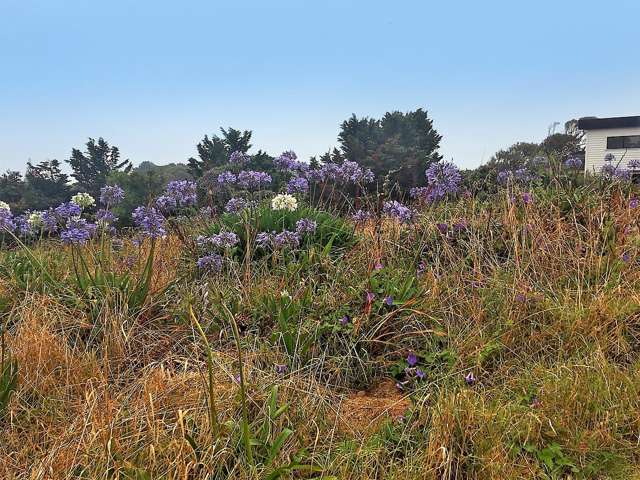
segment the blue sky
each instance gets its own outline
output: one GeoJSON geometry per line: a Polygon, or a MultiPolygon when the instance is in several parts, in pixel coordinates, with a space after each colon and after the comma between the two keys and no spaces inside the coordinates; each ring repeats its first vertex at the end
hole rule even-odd
{"type": "Polygon", "coordinates": [[[442,136],[441,153],[462,167],[473,167],[488,159],[494,151],[520,140],[542,140],[550,123],[587,115],[608,116],[640,114],[640,63],[638,59],[640,4],[638,0],[600,1],[378,1],[374,0],[308,1],[150,1],[0,0],[0,168],[23,169],[27,160],[67,159],[72,147],[82,146],[88,137],[103,136],[136,163],[147,160],[157,163],[180,162],[195,154],[195,144],[205,135],[227,126],[254,130],[253,145],[274,154],[292,148],[304,159],[335,146],[340,122],[352,114],[380,117],[386,111],[426,108],[442,136]]]}

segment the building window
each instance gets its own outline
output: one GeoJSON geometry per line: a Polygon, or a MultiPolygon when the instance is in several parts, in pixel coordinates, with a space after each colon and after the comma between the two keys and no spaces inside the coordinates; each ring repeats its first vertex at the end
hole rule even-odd
{"type": "Polygon", "coordinates": [[[607,149],[619,149],[640,148],[640,135],[634,135],[632,136],[617,136],[607,137],[607,149]]]}

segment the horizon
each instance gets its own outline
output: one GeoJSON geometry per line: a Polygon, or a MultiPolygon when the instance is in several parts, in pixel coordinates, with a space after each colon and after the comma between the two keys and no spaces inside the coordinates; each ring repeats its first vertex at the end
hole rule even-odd
{"type": "Polygon", "coordinates": [[[589,2],[569,2],[559,5],[549,1],[525,6],[499,1],[481,5],[468,3],[460,13],[460,5],[428,5],[410,0],[391,9],[382,2],[324,2],[321,6],[281,0],[267,6],[254,0],[232,5],[197,1],[187,6],[144,1],[131,5],[115,1],[104,7],[79,2],[7,2],[0,7],[0,49],[7,74],[0,76],[0,88],[5,96],[0,124],[0,157],[3,169],[24,171],[27,161],[59,160],[64,165],[74,147],[83,150],[88,138],[104,138],[137,166],[146,160],[159,165],[186,162],[204,135],[218,134],[220,127],[252,130],[252,152],[261,149],[273,155],[292,148],[305,161],[336,146],[340,123],[352,115],[380,118],[386,111],[425,109],[442,138],[439,153],[464,169],[478,167],[497,151],[520,141],[542,141],[551,123],[561,122],[556,132],[562,132],[564,121],[585,116],[624,116],[640,114],[640,97],[636,88],[638,70],[622,46],[634,44],[634,21],[640,13],[640,5],[631,1],[611,2],[606,8],[616,11],[616,33],[611,35],[589,2]]]}

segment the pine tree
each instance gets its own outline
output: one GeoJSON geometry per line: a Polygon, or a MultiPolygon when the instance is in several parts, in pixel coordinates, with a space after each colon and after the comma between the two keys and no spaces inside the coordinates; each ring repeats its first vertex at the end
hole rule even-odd
{"type": "Polygon", "coordinates": [[[86,151],[84,153],[77,149],[72,149],[71,157],[67,161],[70,165],[73,172],[71,176],[77,181],[76,189],[89,193],[95,197],[99,196],[100,189],[106,185],[108,176],[114,172],[120,171],[129,172],[133,164],[128,160],[120,160],[120,153],[118,148],[114,146],[110,146],[101,136],[97,142],[91,138],[86,144],[86,151]]]}
{"type": "Polygon", "coordinates": [[[43,161],[35,165],[30,162],[27,163],[27,167],[25,178],[24,208],[42,210],[59,204],[68,200],[70,193],[68,182],[68,176],[62,172],[60,162],[56,159],[49,161],[43,161]]]}
{"type": "Polygon", "coordinates": [[[202,141],[198,143],[197,148],[199,159],[192,157],[188,159],[188,167],[191,174],[195,177],[199,177],[208,170],[225,164],[232,152],[237,151],[245,153],[251,148],[250,140],[253,132],[247,130],[242,131],[232,128],[225,129],[221,128],[222,137],[213,134],[210,139],[206,134],[202,141]]]}

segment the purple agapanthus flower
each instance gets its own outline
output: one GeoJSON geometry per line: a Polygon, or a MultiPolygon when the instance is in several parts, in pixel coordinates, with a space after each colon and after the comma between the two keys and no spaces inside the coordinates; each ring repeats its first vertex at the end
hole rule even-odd
{"type": "Polygon", "coordinates": [[[393,298],[391,295],[387,295],[384,299],[384,303],[388,306],[393,306],[394,302],[393,298]]]}
{"type": "Polygon", "coordinates": [[[224,171],[218,175],[217,180],[218,184],[222,185],[225,184],[235,184],[237,180],[237,176],[232,172],[230,171],[224,171]]]}
{"type": "Polygon", "coordinates": [[[437,162],[430,165],[427,169],[425,173],[429,190],[428,196],[430,201],[435,201],[440,200],[449,195],[455,195],[459,190],[462,179],[460,172],[456,165],[450,162],[437,162]]]}
{"type": "Polygon", "coordinates": [[[418,368],[417,368],[415,372],[416,377],[421,380],[424,380],[427,376],[425,372],[422,369],[418,368]]]}
{"type": "Polygon", "coordinates": [[[199,258],[196,263],[199,270],[218,272],[222,269],[222,265],[223,261],[221,256],[216,254],[211,254],[199,258]]]}
{"type": "Polygon", "coordinates": [[[258,189],[263,187],[267,185],[272,182],[272,177],[265,172],[257,171],[244,171],[244,170],[238,173],[237,180],[237,184],[241,187],[247,189],[258,189]]]}
{"type": "Polygon", "coordinates": [[[285,151],[279,157],[274,158],[273,163],[275,167],[279,170],[284,171],[298,171],[300,168],[300,163],[297,159],[297,155],[292,151],[285,151]]]}
{"type": "Polygon", "coordinates": [[[300,237],[296,232],[292,232],[287,230],[283,230],[282,232],[275,234],[272,238],[272,243],[274,248],[297,248],[300,242],[300,237]]]}
{"type": "Polygon", "coordinates": [[[239,237],[234,232],[222,231],[217,234],[213,235],[205,239],[206,243],[207,243],[215,247],[224,249],[231,248],[235,246],[239,243],[239,237]]]}
{"type": "Polygon", "coordinates": [[[309,188],[308,180],[303,177],[293,177],[287,184],[287,192],[291,194],[296,193],[306,193],[309,188]]]}
{"type": "Polygon", "coordinates": [[[446,235],[448,232],[449,228],[448,224],[444,223],[437,223],[436,226],[438,230],[442,235],[446,235]]]}
{"type": "Polygon", "coordinates": [[[529,171],[526,167],[522,167],[517,169],[516,169],[513,174],[515,179],[518,181],[523,182],[528,182],[534,179],[534,174],[529,171]]]}
{"type": "Polygon", "coordinates": [[[522,200],[524,204],[528,204],[532,203],[533,199],[533,195],[532,194],[528,192],[524,192],[522,195],[522,200]]]}
{"type": "Polygon", "coordinates": [[[636,170],[640,169],[640,159],[633,159],[629,161],[627,165],[628,169],[632,170],[636,170]]]}
{"type": "Polygon", "coordinates": [[[352,219],[357,223],[361,224],[372,218],[372,214],[369,212],[359,209],[361,210],[357,210],[352,216],[352,219]]]}
{"type": "Polygon", "coordinates": [[[63,222],[71,218],[80,217],[82,211],[81,207],[76,204],[72,202],[67,202],[61,204],[54,209],[54,214],[63,222]]]}
{"type": "Polygon", "coordinates": [[[464,378],[465,379],[465,383],[470,386],[475,384],[477,381],[476,377],[474,376],[473,372],[469,372],[464,378]]]}
{"type": "Polygon", "coordinates": [[[582,159],[578,157],[574,156],[572,156],[567,159],[564,163],[564,167],[571,169],[575,169],[577,170],[582,168],[583,164],[582,159]]]}
{"type": "Polygon", "coordinates": [[[84,219],[78,218],[71,218],[69,221],[65,230],[61,232],[60,237],[65,244],[78,245],[83,245],[87,243],[96,230],[96,225],[88,222],[84,219]]]}
{"type": "Polygon", "coordinates": [[[100,193],[100,202],[108,208],[112,207],[118,204],[123,200],[125,196],[125,192],[120,186],[116,185],[108,185],[101,188],[100,193]]]}
{"type": "Polygon", "coordinates": [[[406,360],[409,366],[411,367],[415,367],[418,363],[418,359],[417,355],[413,352],[410,352],[407,356],[406,360]]]}
{"type": "Polygon", "coordinates": [[[385,215],[398,219],[402,223],[411,223],[413,220],[416,212],[397,201],[393,200],[384,202],[383,207],[383,211],[385,215]]]}
{"type": "Polygon", "coordinates": [[[137,227],[141,229],[141,234],[151,238],[160,238],[166,236],[165,221],[165,217],[153,207],[146,207],[140,206],[135,209],[132,214],[133,221],[137,227]]]}
{"type": "Polygon", "coordinates": [[[4,230],[12,232],[16,229],[16,223],[10,210],[8,209],[0,209],[0,230],[4,230]]]}
{"type": "Polygon", "coordinates": [[[267,232],[259,232],[256,236],[256,245],[258,248],[262,248],[264,249],[268,248],[272,246],[272,234],[271,234],[267,232]]]}
{"type": "Polygon", "coordinates": [[[226,203],[225,208],[226,213],[237,213],[243,210],[248,207],[248,203],[245,199],[238,197],[233,197],[226,203]]]}
{"type": "Polygon", "coordinates": [[[303,235],[309,233],[311,234],[315,232],[317,228],[317,223],[309,218],[304,218],[296,221],[296,233],[299,235],[303,235]]]}
{"type": "Polygon", "coordinates": [[[343,326],[344,326],[348,325],[351,321],[351,317],[348,315],[344,315],[339,321],[339,323],[343,326]]]}
{"type": "Polygon", "coordinates": [[[230,154],[229,159],[230,160],[228,160],[230,164],[238,166],[242,166],[248,163],[251,159],[251,157],[247,154],[240,151],[235,151],[230,154]]]}
{"type": "Polygon", "coordinates": [[[187,207],[196,205],[197,201],[197,186],[195,182],[186,180],[176,180],[168,183],[164,194],[173,198],[174,198],[178,207],[187,207]]]}
{"type": "MultiPolygon", "coordinates": [[[[51,233],[57,232],[59,223],[58,218],[53,209],[49,209],[41,213],[42,225],[42,229],[44,232],[51,233]]],[[[71,218],[76,218],[75,216],[71,218]]]]}
{"type": "Polygon", "coordinates": [[[617,178],[623,180],[629,179],[629,172],[611,163],[607,163],[601,167],[600,174],[605,178],[611,180],[617,178]]]}
{"type": "Polygon", "coordinates": [[[362,184],[371,183],[374,179],[374,175],[370,169],[364,169],[356,162],[345,160],[337,169],[335,178],[345,183],[362,184]]]}
{"type": "Polygon", "coordinates": [[[513,173],[507,170],[503,170],[499,172],[498,171],[497,178],[498,183],[505,185],[506,184],[513,178],[513,173]]]}

